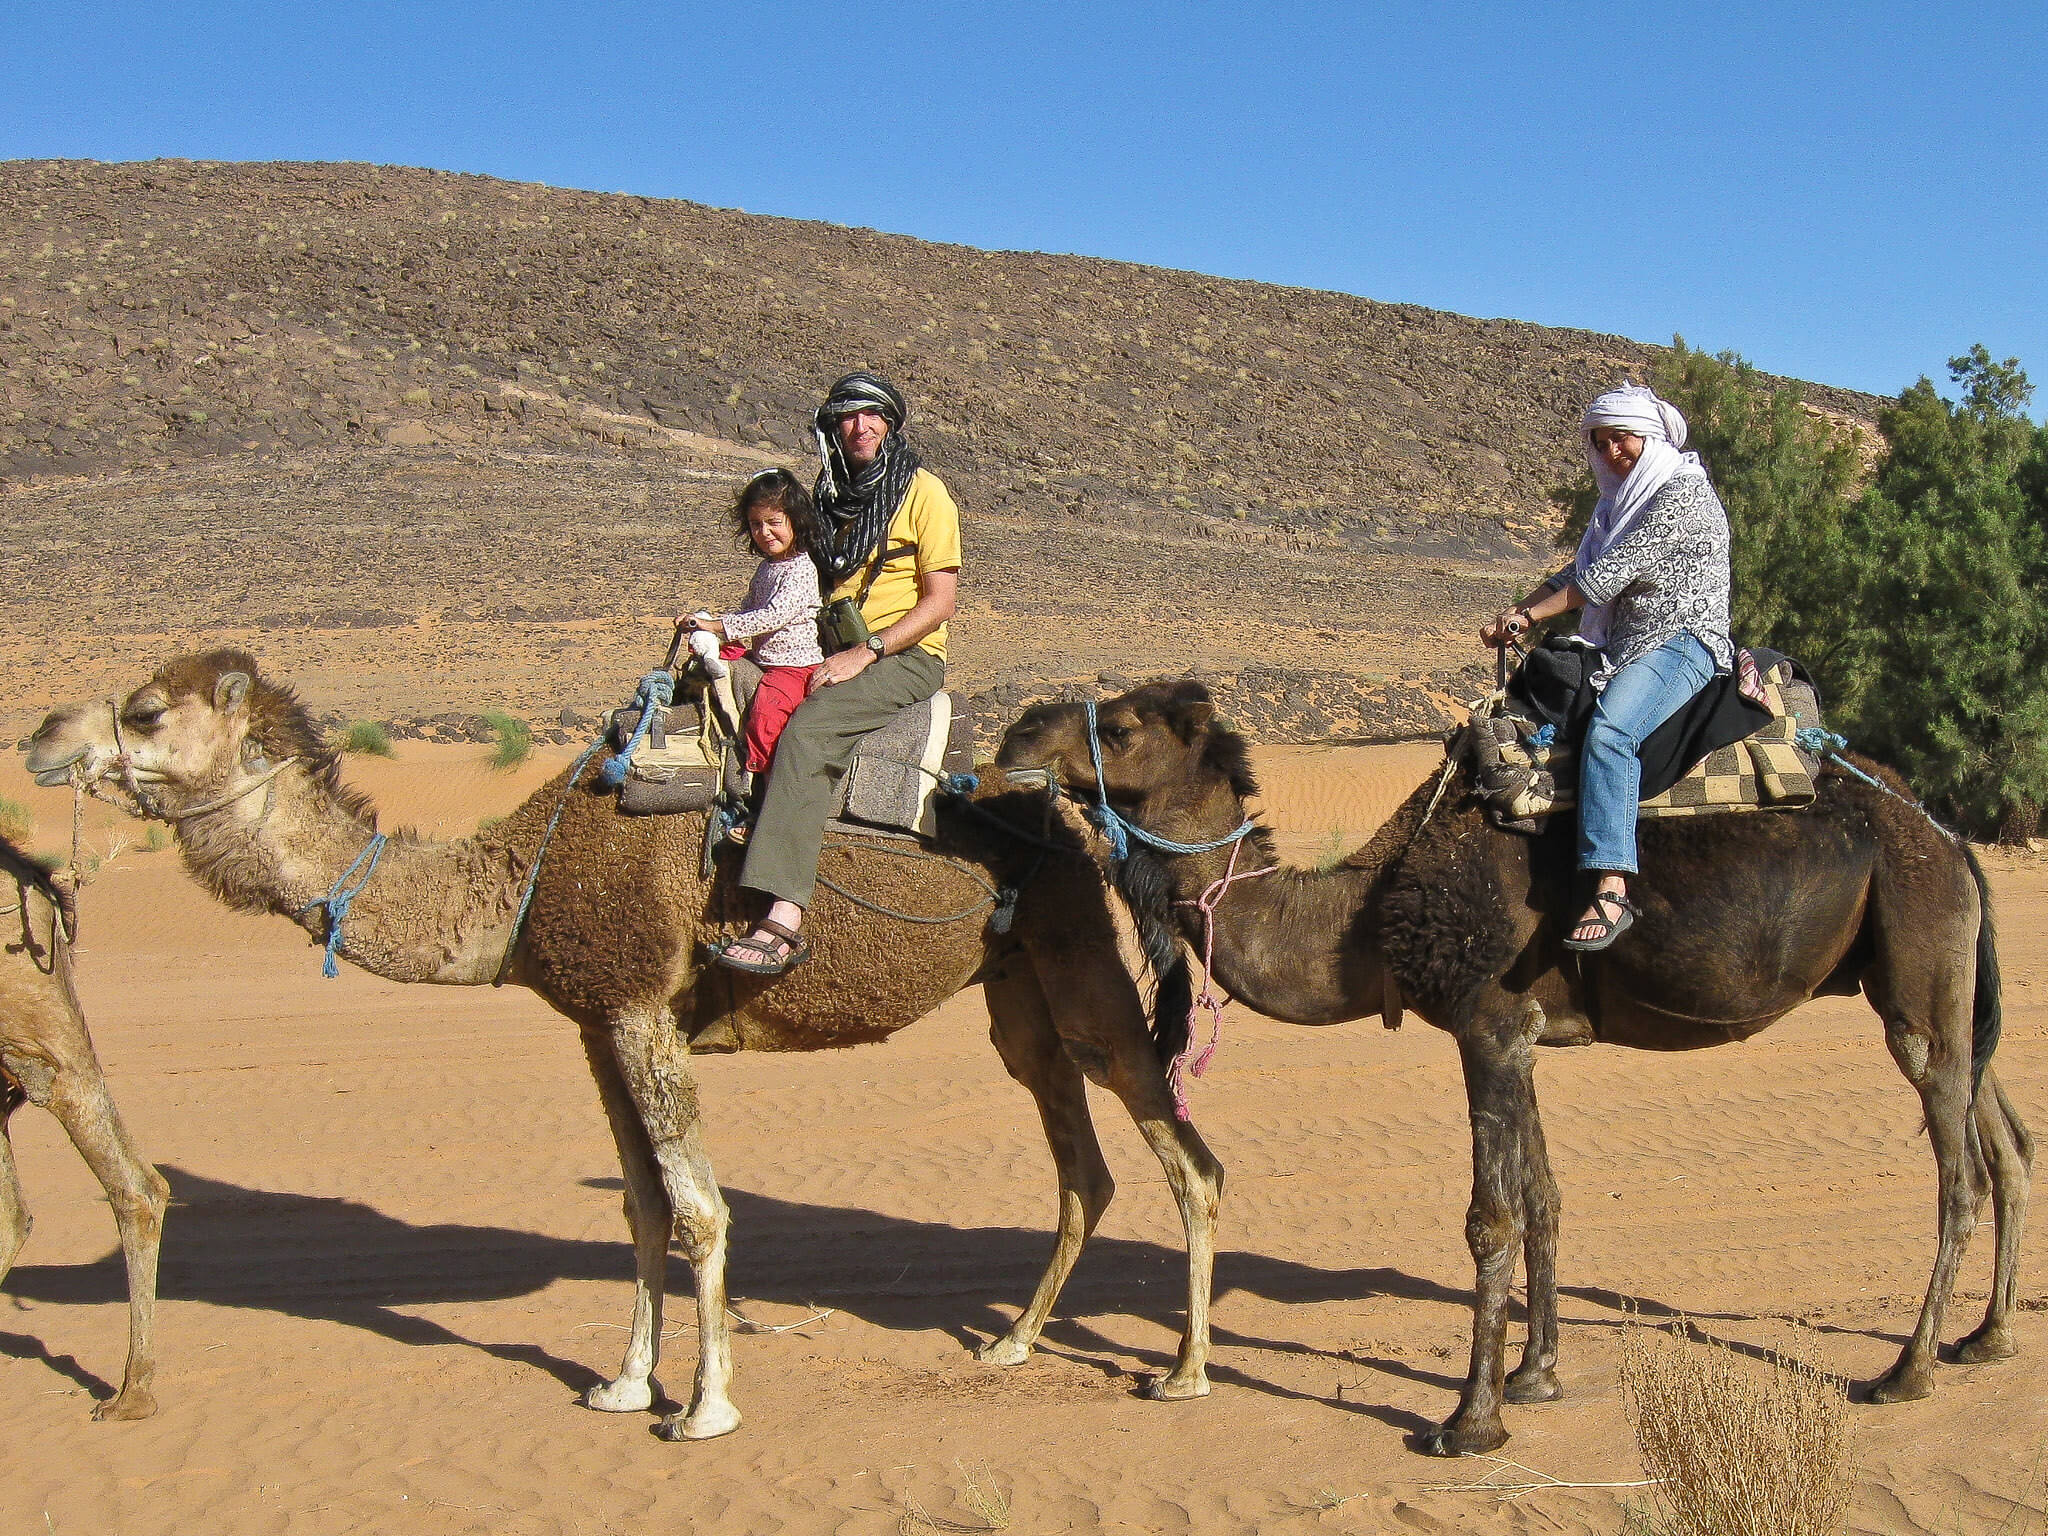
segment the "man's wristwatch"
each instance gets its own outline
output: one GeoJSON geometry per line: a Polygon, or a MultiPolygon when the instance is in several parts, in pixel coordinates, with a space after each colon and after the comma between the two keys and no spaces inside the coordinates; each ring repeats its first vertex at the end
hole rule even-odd
{"type": "Polygon", "coordinates": [[[864,643],[875,659],[880,661],[885,655],[885,642],[880,635],[870,634],[864,643]]]}

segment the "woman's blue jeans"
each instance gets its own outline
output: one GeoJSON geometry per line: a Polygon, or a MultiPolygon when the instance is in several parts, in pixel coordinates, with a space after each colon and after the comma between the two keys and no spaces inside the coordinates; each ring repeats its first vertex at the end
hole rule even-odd
{"type": "Polygon", "coordinates": [[[1639,753],[1643,741],[1700,691],[1715,675],[1715,662],[1706,647],[1689,632],[1681,632],[1656,650],[1626,665],[1609,680],[1593,712],[1581,752],[1579,795],[1579,869],[1630,874],[1639,872],[1636,835],[1641,769],[1639,753]]]}

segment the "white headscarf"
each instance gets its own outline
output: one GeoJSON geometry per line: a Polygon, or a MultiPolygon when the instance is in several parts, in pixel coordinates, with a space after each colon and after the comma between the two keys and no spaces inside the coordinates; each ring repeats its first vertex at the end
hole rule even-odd
{"type": "MultiPolygon", "coordinates": [[[[1601,494],[1575,556],[1575,570],[1581,575],[1627,533],[1639,516],[1670,480],[1681,474],[1706,475],[1698,454],[1681,452],[1688,428],[1682,414],[1648,387],[1630,384],[1597,397],[1585,410],[1580,431],[1583,448],[1601,494]],[[1643,452],[1626,478],[1616,476],[1593,446],[1592,431],[1601,427],[1637,434],[1644,439],[1643,452]]],[[[1610,604],[1588,605],[1582,612],[1579,633],[1593,645],[1606,643],[1610,604]]]]}

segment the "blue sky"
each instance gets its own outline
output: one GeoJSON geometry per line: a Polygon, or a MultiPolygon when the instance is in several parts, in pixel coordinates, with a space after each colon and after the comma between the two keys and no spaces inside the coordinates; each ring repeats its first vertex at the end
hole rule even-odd
{"type": "Polygon", "coordinates": [[[71,3],[20,7],[0,37],[0,157],[366,159],[677,198],[992,247],[1078,252],[1666,341],[1675,333],[1791,375],[1892,394],[1977,341],[2048,376],[2048,4],[1548,5],[886,4],[351,3],[71,3]]]}

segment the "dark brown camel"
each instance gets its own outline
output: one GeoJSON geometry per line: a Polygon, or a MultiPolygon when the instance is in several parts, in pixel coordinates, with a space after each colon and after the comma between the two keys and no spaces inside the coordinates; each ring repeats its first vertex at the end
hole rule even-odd
{"type": "Polygon", "coordinates": [[[160,1241],[169,1187],[136,1148],[107,1089],[74,987],[67,930],[74,921],[69,896],[22,852],[0,839],[0,1061],[0,1278],[5,1278],[33,1225],[22,1194],[7,1128],[13,1112],[28,1101],[54,1114],[104,1190],[116,1222],[127,1271],[130,1296],[129,1352],[121,1388],[115,1396],[94,1406],[95,1419],[140,1419],[154,1413],[152,1333],[160,1241]]]}
{"type": "MultiPolygon", "coordinates": [[[[809,1050],[881,1040],[975,981],[984,984],[993,1037],[1007,1070],[1034,1095],[1058,1171],[1059,1225],[1052,1258],[1034,1296],[1008,1333],[977,1352],[992,1364],[1024,1361],[1114,1188],[1090,1122],[1083,1075],[1118,1095],[1166,1171],[1189,1241],[1189,1311],[1178,1362],[1147,1389],[1157,1399],[1205,1395],[1208,1303],[1221,1169],[1191,1127],[1178,1121],[1136,987],[1119,954],[1102,878],[1078,845],[1047,854],[990,825],[1007,803],[995,794],[943,817],[936,861],[856,838],[828,851],[826,875],[881,907],[943,920],[915,923],[822,888],[809,925],[815,957],[773,983],[702,966],[701,943],[747,913],[723,867],[708,883],[698,874],[705,816],[623,817],[589,765],[572,786],[566,771],[494,827],[446,844],[399,832],[377,845],[374,808],[339,783],[338,763],[288,689],[260,678],[246,653],[219,651],[171,660],[126,698],[56,711],[35,734],[27,765],[48,783],[74,777],[174,825],[187,868],[227,904],[288,916],[319,937],[329,929],[320,901],[350,882],[362,886],[339,927],[341,957],[392,980],[464,986],[492,981],[514,936],[521,892],[554,808],[563,808],[513,952],[512,976],[577,1025],[621,1159],[637,1272],[631,1330],[620,1375],[585,1394],[590,1407],[632,1413],[654,1402],[667,1248],[673,1236],[695,1269],[700,1358],[690,1405],[660,1425],[666,1439],[705,1439],[735,1429],[725,1283],[728,1213],[706,1152],[691,1044],[722,1034],[725,1049],[809,1050]],[[1021,890],[1010,931],[991,921],[988,892],[1010,881],[1021,890]]],[[[458,1087],[427,1071],[420,1082],[422,1115],[458,1087]]]]}
{"type": "MultiPolygon", "coordinates": [[[[1956,1350],[1966,1363],[2006,1358],[2031,1157],[2030,1139],[1989,1067],[2000,1029],[1999,982],[1987,890],[1974,856],[1903,799],[1831,771],[1810,810],[1645,822],[1641,876],[1632,884],[1644,914],[1608,953],[1579,960],[1560,944],[1582,905],[1569,823],[1531,840],[1488,824],[1460,769],[1430,811],[1438,781],[1426,782],[1365,847],[1325,873],[1286,869],[1230,886],[1216,903],[1215,972],[1230,994],[1278,1020],[1320,1025],[1413,1008],[1459,1043],[1473,1132],[1473,1186],[1465,1233],[1478,1268],[1469,1372],[1456,1413],[1424,1439],[1432,1453],[1486,1452],[1506,1440],[1499,1406],[1559,1398],[1555,1253],[1559,1203],[1535,1099],[1533,1046],[1604,1043],[1677,1051],[1748,1038],[1814,995],[1865,993],[1881,1018],[1890,1052],[1920,1094],[1938,1171],[1940,1243],[1918,1325],[1894,1367],[1870,1389],[1880,1403],[1928,1394],[1941,1322],[1963,1251],[1988,1194],[1996,1219],[1995,1273],[1985,1320],[1956,1350]],[[1519,1368],[1503,1373],[1507,1312],[1517,1246],[1527,1266],[1529,1333],[1519,1368]]],[[[1141,827],[1184,844],[1214,839],[1239,824],[1255,787],[1243,739],[1217,723],[1205,689],[1186,682],[1148,684],[1099,706],[1102,771],[1110,805],[1141,827]]],[[[1113,874],[1151,948],[1199,933],[1192,901],[1225,875],[1231,853],[1159,854],[1136,842],[1113,874]]],[[[1032,708],[1006,734],[1000,766],[1046,770],[1079,799],[1097,798],[1084,706],[1064,703],[1032,708]]],[[[1261,828],[1245,841],[1239,871],[1273,865],[1271,840],[1261,828]]],[[[1899,788],[1887,770],[1857,761],[1899,788]]]]}

